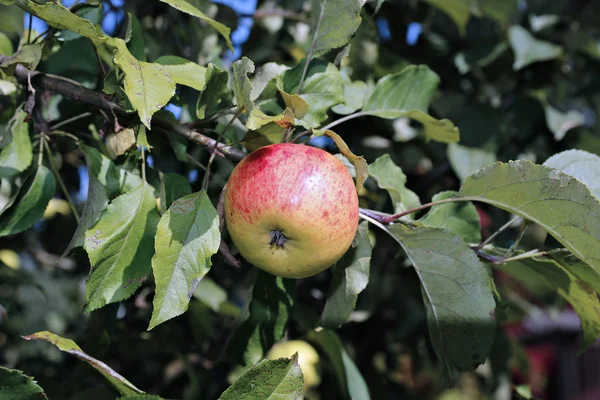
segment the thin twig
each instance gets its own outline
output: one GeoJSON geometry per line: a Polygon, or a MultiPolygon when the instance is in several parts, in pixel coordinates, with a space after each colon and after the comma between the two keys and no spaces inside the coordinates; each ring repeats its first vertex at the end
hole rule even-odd
{"type": "Polygon", "coordinates": [[[29,13],[29,24],[28,33],[27,44],[30,44],[31,42],[31,37],[32,25],[33,17],[32,13],[29,13]]]}
{"type": "MultiPolygon", "coordinates": [[[[48,163],[60,186],[62,190],[66,200],[68,203],[72,211],[76,221],[79,225],[80,219],[79,214],[75,206],[63,180],[61,176],[53,161],[50,148],[47,142],[44,141],[44,146],[46,150],[48,157],[48,163]]],[[[44,134],[41,135],[43,138],[44,134]]]]}
{"type": "Polygon", "coordinates": [[[519,235],[518,235],[516,240],[515,241],[508,250],[505,255],[505,257],[509,257],[518,247],[524,235],[526,229],[529,225],[528,221],[524,220],[523,221],[520,227],[519,235]]]}
{"type": "MultiPolygon", "coordinates": [[[[120,105],[116,103],[106,94],[88,89],[72,81],[65,78],[36,71],[32,71],[30,75],[31,84],[39,88],[76,100],[102,110],[111,110],[116,114],[125,118],[131,119],[132,118],[120,105]]],[[[152,122],[153,127],[159,128],[187,138],[191,141],[202,145],[208,148],[216,146],[220,154],[233,161],[241,161],[247,154],[243,151],[225,144],[221,143],[186,126],[176,122],[155,116],[152,122]]],[[[17,65],[15,72],[15,76],[20,83],[27,84],[29,71],[23,65],[17,65]]],[[[0,56],[0,63],[4,62],[7,56],[0,56]]]]}
{"type": "Polygon", "coordinates": [[[317,39],[319,30],[323,18],[325,5],[325,1],[322,1],[321,9],[314,32],[313,38],[310,49],[305,62],[298,88],[297,94],[300,95],[301,93],[302,87],[306,77],[309,65],[313,57],[317,39]]]}
{"type": "Polygon", "coordinates": [[[336,120],[325,126],[319,129],[323,131],[324,131],[329,129],[342,123],[352,119],[364,116],[366,116],[370,115],[369,112],[365,112],[361,111],[362,112],[357,112],[346,116],[336,120]]]}
{"type": "Polygon", "coordinates": [[[65,120],[59,122],[50,127],[51,130],[55,130],[60,127],[88,116],[90,116],[93,114],[90,112],[84,112],[84,113],[74,116],[65,120]]]}
{"type": "Polygon", "coordinates": [[[495,232],[486,239],[480,243],[477,247],[479,249],[483,248],[484,246],[488,244],[492,241],[501,233],[507,229],[522,217],[515,217],[509,221],[501,227],[495,232]]]}
{"type": "Polygon", "coordinates": [[[141,147],[141,151],[142,169],[142,178],[145,183],[146,181],[146,164],[145,153],[145,149],[142,145],[141,147]]]}
{"type": "Polygon", "coordinates": [[[202,187],[203,190],[207,190],[210,173],[210,169],[218,150],[217,144],[220,143],[224,133],[231,127],[234,122],[245,110],[245,106],[242,106],[233,116],[225,127],[220,133],[214,145],[210,150],[210,157],[206,168],[205,173],[203,180],[202,187]]]}
{"type": "Polygon", "coordinates": [[[55,130],[47,132],[48,135],[53,135],[69,137],[77,143],[79,142],[79,138],[76,136],[69,133],[62,131],[58,131],[55,130]]]}

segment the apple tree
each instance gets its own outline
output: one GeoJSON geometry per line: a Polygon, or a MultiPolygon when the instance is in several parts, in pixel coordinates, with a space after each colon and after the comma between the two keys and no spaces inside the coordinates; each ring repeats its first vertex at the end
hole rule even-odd
{"type": "Polygon", "coordinates": [[[591,16],[600,11],[595,3],[583,1],[294,0],[236,1],[215,0],[87,1],[0,0],[0,361],[0,397],[12,399],[236,399],[533,398],[549,388],[529,378],[527,349],[518,331],[565,313],[576,318],[569,344],[584,355],[600,336],[600,136],[597,125],[599,44],[591,16]]]}

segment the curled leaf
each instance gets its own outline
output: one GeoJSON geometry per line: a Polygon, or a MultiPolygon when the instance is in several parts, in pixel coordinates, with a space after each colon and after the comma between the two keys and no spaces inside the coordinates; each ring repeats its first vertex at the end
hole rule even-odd
{"type": "Polygon", "coordinates": [[[368,176],[368,165],[366,161],[363,156],[358,156],[352,153],[349,148],[345,142],[339,135],[334,132],[330,130],[326,130],[321,134],[328,136],[333,140],[340,151],[354,166],[356,170],[356,187],[358,192],[361,189],[365,181],[368,176]]]}

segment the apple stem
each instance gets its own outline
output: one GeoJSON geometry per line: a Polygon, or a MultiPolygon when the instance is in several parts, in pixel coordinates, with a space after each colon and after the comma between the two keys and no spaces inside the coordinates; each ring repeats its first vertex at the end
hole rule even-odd
{"type": "Polygon", "coordinates": [[[283,248],[288,239],[286,237],[281,231],[277,230],[271,230],[270,233],[271,239],[269,244],[272,246],[274,244],[279,247],[283,248]]]}

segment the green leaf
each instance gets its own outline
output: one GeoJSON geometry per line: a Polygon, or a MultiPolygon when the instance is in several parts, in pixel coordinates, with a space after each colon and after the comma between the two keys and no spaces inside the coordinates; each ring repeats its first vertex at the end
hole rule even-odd
{"type": "MultiPolygon", "coordinates": [[[[73,13],[75,14],[83,19],[88,20],[95,24],[100,24],[102,20],[103,15],[101,3],[82,3],[73,8],[77,10],[73,13]]],[[[70,30],[63,30],[60,34],[60,38],[65,41],[76,40],[82,36],[70,30]]]]}
{"type": "Polygon", "coordinates": [[[452,143],[447,147],[447,153],[448,159],[452,168],[460,180],[464,182],[466,178],[480,169],[496,162],[496,157],[495,153],[478,148],[459,145],[460,144],[452,143]]]}
{"type": "Polygon", "coordinates": [[[394,205],[394,212],[398,213],[420,206],[420,200],[417,195],[406,187],[406,176],[403,172],[400,167],[396,166],[389,154],[385,154],[376,160],[376,161],[369,165],[368,169],[369,175],[375,179],[379,187],[388,191],[394,205]]]}
{"type": "Polygon", "coordinates": [[[437,8],[449,16],[455,23],[461,36],[465,36],[467,24],[470,18],[470,11],[469,11],[471,0],[423,0],[426,2],[437,8]]]}
{"type": "Polygon", "coordinates": [[[313,28],[314,42],[313,46],[315,56],[319,56],[333,49],[341,47],[348,43],[352,36],[358,28],[361,22],[360,12],[364,2],[360,0],[312,0],[312,19],[311,23],[313,28]]]}
{"type": "Polygon", "coordinates": [[[25,121],[27,114],[21,107],[16,112],[11,124],[6,127],[7,132],[10,130],[12,138],[8,144],[4,146],[0,152],[0,177],[12,177],[24,171],[31,164],[32,158],[32,147],[29,135],[29,123],[25,121]]]}
{"type": "Polygon", "coordinates": [[[278,64],[274,62],[270,62],[261,66],[257,71],[252,80],[252,86],[251,99],[254,101],[258,101],[263,97],[269,100],[275,97],[278,83],[276,79],[285,71],[290,69],[290,67],[286,65],[278,64]],[[264,92],[265,96],[262,96],[264,92]]]}
{"type": "MultiPolygon", "coordinates": [[[[10,39],[5,33],[1,32],[0,33],[0,55],[8,56],[12,54],[14,52],[12,43],[10,39]]],[[[7,18],[6,15],[5,18],[7,18]]]]}
{"type": "MultiPolygon", "coordinates": [[[[365,181],[368,177],[368,165],[364,157],[355,155],[341,137],[331,130],[325,130],[322,134],[332,138],[340,153],[354,166],[354,175],[356,179],[356,186],[357,192],[361,190],[365,181]]],[[[314,133],[317,134],[316,130],[314,133]]]]}
{"type": "Polygon", "coordinates": [[[227,302],[228,296],[227,291],[220,286],[210,278],[205,276],[205,277],[201,279],[196,289],[193,293],[193,297],[210,307],[213,311],[218,312],[223,304],[227,302]]]}
{"type": "MultiPolygon", "coordinates": [[[[454,202],[452,203],[442,204],[432,207],[428,213],[417,221],[425,225],[431,227],[444,229],[457,236],[467,243],[480,243],[481,239],[479,216],[477,210],[473,204],[469,202],[454,202]]],[[[450,191],[444,191],[433,196],[432,201],[434,202],[457,196],[457,192],[450,191]]]]}
{"type": "Polygon", "coordinates": [[[190,87],[199,91],[204,90],[206,83],[205,79],[206,79],[207,68],[199,65],[184,58],[175,56],[161,56],[154,62],[161,65],[169,72],[171,77],[176,83],[190,87]]]}
{"type": "Polygon", "coordinates": [[[139,395],[127,396],[119,398],[119,400],[165,400],[159,396],[154,395],[142,394],[143,395],[139,395]]]}
{"type": "Polygon", "coordinates": [[[118,65],[125,74],[124,83],[124,90],[133,107],[137,110],[141,121],[150,130],[151,118],[153,114],[164,106],[171,98],[175,94],[176,86],[176,82],[171,76],[169,69],[159,64],[140,61],[133,57],[127,48],[124,41],[116,39],[115,43],[117,50],[113,61],[118,65]]]}
{"type": "Polygon", "coordinates": [[[440,80],[437,74],[424,65],[417,66],[411,65],[396,73],[385,76],[378,81],[372,94],[365,102],[361,115],[372,115],[383,118],[392,119],[403,117],[409,117],[423,124],[426,138],[446,143],[458,142],[459,138],[458,128],[454,126],[452,122],[447,119],[437,120],[426,113],[428,107],[440,80]]]}
{"type": "Polygon", "coordinates": [[[107,198],[110,200],[117,196],[121,191],[122,187],[120,172],[112,160],[102,154],[95,148],[80,143],[79,147],[84,154],[90,175],[95,177],[105,189],[107,198]]]}
{"type": "Polygon", "coordinates": [[[213,64],[209,64],[206,71],[205,82],[206,80],[205,88],[199,95],[196,107],[196,111],[197,117],[201,120],[213,114],[221,108],[228,104],[228,96],[230,99],[230,92],[228,86],[228,82],[229,76],[227,72],[220,69],[213,64]]]}
{"type": "Polygon", "coordinates": [[[291,359],[283,358],[272,360],[263,360],[240,376],[241,377],[219,397],[219,400],[252,400],[256,399],[267,400],[300,400],[304,399],[304,393],[303,389],[304,383],[302,372],[298,364],[298,358],[296,354],[291,359]]]}
{"type": "Polygon", "coordinates": [[[292,125],[294,121],[294,115],[292,111],[288,107],[281,113],[277,115],[272,116],[268,116],[257,107],[254,107],[249,115],[246,123],[246,127],[250,130],[255,131],[264,126],[273,123],[277,125],[282,128],[286,128],[292,125]]]}
{"type": "Polygon", "coordinates": [[[172,173],[161,174],[160,199],[161,202],[160,207],[163,214],[173,203],[173,202],[184,196],[189,195],[192,191],[188,179],[180,174],[172,173]]]}
{"type": "Polygon", "coordinates": [[[20,64],[33,71],[37,66],[41,59],[44,45],[43,43],[37,43],[35,44],[26,44],[13,55],[4,60],[0,65],[0,69],[8,75],[13,75],[18,64],[20,64]]]}
{"type": "Polygon", "coordinates": [[[238,110],[244,109],[244,113],[250,113],[254,107],[253,101],[251,99],[252,85],[248,76],[250,74],[254,73],[255,69],[254,63],[249,59],[243,56],[242,59],[237,61],[232,64],[232,81],[231,85],[238,110]]]}
{"type": "Polygon", "coordinates": [[[37,4],[32,1],[24,0],[16,0],[18,7],[43,20],[51,26],[59,30],[70,30],[80,35],[91,39],[94,44],[102,44],[112,41],[113,39],[105,35],[100,28],[87,19],[82,18],[75,14],[58,2],[49,2],[42,4],[37,4]]]}
{"type": "Polygon", "coordinates": [[[47,399],[47,397],[43,390],[34,379],[17,370],[0,367],[0,390],[3,400],[40,400],[47,399]]]}
{"type": "Polygon", "coordinates": [[[238,328],[229,340],[227,351],[231,358],[242,365],[253,365],[260,361],[273,344],[283,337],[288,320],[292,314],[295,302],[296,290],[296,280],[276,277],[261,270],[257,270],[257,275],[252,294],[252,298],[249,308],[249,316],[238,328]]]}
{"type": "Polygon", "coordinates": [[[509,28],[508,34],[509,42],[515,54],[515,60],[513,64],[513,70],[518,70],[526,66],[539,61],[545,61],[555,59],[563,55],[563,51],[562,47],[549,42],[537,39],[524,28],[518,25],[514,25],[509,28]]]}
{"type": "Polygon", "coordinates": [[[22,336],[26,340],[43,340],[53,344],[60,350],[70,354],[84,361],[102,374],[105,378],[117,391],[123,395],[128,395],[143,394],[144,392],[136,387],[130,382],[103,362],[92,357],[87,354],[73,341],[54,334],[48,331],[42,331],[26,336],[22,336]]]}
{"type": "Polygon", "coordinates": [[[372,248],[369,238],[368,231],[368,224],[365,220],[359,226],[351,248],[335,265],[331,284],[328,292],[328,296],[321,317],[321,322],[324,327],[335,329],[347,322],[356,305],[357,297],[366,287],[369,281],[369,272],[372,248]]]}
{"type": "Polygon", "coordinates": [[[86,231],[84,246],[88,254],[92,268],[86,283],[86,298],[87,302],[85,309],[88,313],[109,303],[118,302],[131,296],[150,272],[151,260],[153,253],[153,239],[155,235],[159,218],[157,213],[155,200],[152,187],[145,182],[138,187],[116,198],[107,208],[100,218],[91,228],[86,231]]]}
{"type": "Polygon", "coordinates": [[[459,195],[474,201],[481,201],[503,209],[538,224],[579,258],[588,264],[596,271],[600,273],[600,203],[583,183],[562,172],[524,160],[506,163],[497,163],[484,169],[469,177],[461,187],[459,195]]]}
{"type": "Polygon", "coordinates": [[[600,294],[600,274],[589,266],[589,265],[579,259],[566,249],[559,249],[548,252],[548,257],[553,261],[558,264],[569,273],[577,277],[584,290],[587,291],[592,290],[599,294],[600,294]]]}
{"type": "Polygon", "coordinates": [[[127,29],[125,37],[125,41],[127,42],[127,47],[131,54],[137,59],[141,61],[147,61],[145,50],[146,45],[144,37],[143,28],[140,22],[136,16],[129,13],[127,15],[127,29]]]}
{"type": "Polygon", "coordinates": [[[509,21],[510,17],[517,11],[517,0],[481,0],[478,5],[481,10],[481,14],[488,17],[493,19],[503,24],[509,21]]]}
{"type": "Polygon", "coordinates": [[[426,309],[428,325],[431,341],[444,370],[448,373],[457,368],[461,370],[471,370],[484,362],[492,347],[496,330],[496,326],[493,315],[495,307],[494,299],[490,289],[490,277],[485,267],[468,245],[458,237],[447,231],[435,228],[423,227],[408,229],[400,224],[394,224],[387,229],[403,248],[414,267],[420,279],[423,298],[426,309]]]}
{"type": "Polygon", "coordinates": [[[600,156],[582,150],[570,149],[556,154],[547,159],[543,165],[548,167],[557,169],[577,179],[587,186],[591,192],[596,198],[600,199],[600,156]]]}
{"type": "Polygon", "coordinates": [[[353,361],[346,351],[340,339],[335,332],[327,329],[324,329],[317,332],[313,330],[308,333],[308,338],[319,345],[327,355],[334,369],[343,393],[347,393],[351,399],[371,400],[368,388],[364,379],[353,361]]]}
{"type": "Polygon", "coordinates": [[[67,255],[73,248],[83,246],[86,230],[90,228],[97,220],[101,213],[105,210],[108,205],[108,198],[105,187],[95,175],[93,175],[91,169],[88,168],[88,175],[89,183],[86,203],[80,218],[80,221],[70,242],[63,254],[63,256],[67,255]]]}
{"type": "Polygon", "coordinates": [[[347,115],[355,112],[363,107],[366,98],[369,94],[369,88],[365,82],[359,81],[352,82],[344,82],[343,85],[345,103],[339,104],[333,107],[331,111],[341,115],[347,115]]]}
{"type": "Polygon", "coordinates": [[[492,266],[511,275],[528,288],[533,283],[538,284],[543,283],[551,290],[556,292],[573,306],[580,318],[583,335],[582,352],[594,343],[600,336],[600,302],[597,294],[586,281],[582,281],[551,258],[541,257],[523,259],[499,265],[492,266]]]}
{"type": "Polygon", "coordinates": [[[152,260],[152,267],[156,283],[156,292],[153,303],[154,307],[152,316],[148,329],[149,330],[161,323],[185,312],[196,287],[200,281],[208,272],[211,266],[211,257],[218,251],[220,243],[219,218],[217,213],[205,191],[201,191],[183,197],[174,202],[168,210],[162,217],[158,225],[155,242],[155,254],[152,260]]]}
{"type": "Polygon", "coordinates": [[[289,94],[285,92],[282,88],[282,83],[279,77],[277,77],[277,82],[276,86],[280,94],[283,99],[285,105],[292,113],[295,118],[300,119],[305,117],[309,110],[309,106],[307,102],[297,94],[289,94]]]}
{"type": "Polygon", "coordinates": [[[8,210],[4,211],[0,220],[0,237],[19,233],[29,228],[42,218],[45,209],[55,192],[56,182],[52,173],[45,166],[40,165],[35,174],[32,174],[22,186],[16,199],[12,205],[8,210]]]}
{"type": "Polygon", "coordinates": [[[233,52],[233,47],[232,43],[230,39],[230,34],[231,30],[224,25],[210,18],[188,2],[184,0],[160,0],[161,2],[169,4],[172,7],[182,12],[196,17],[204,21],[220,33],[223,38],[225,39],[230,50],[233,52]]]}
{"type": "MultiPolygon", "coordinates": [[[[317,128],[327,117],[327,113],[331,107],[344,102],[343,82],[338,69],[332,64],[319,59],[315,59],[310,62],[300,96],[308,105],[308,111],[306,115],[297,122],[305,128],[317,128]]],[[[285,93],[293,95],[298,93],[298,89],[302,73],[306,60],[304,60],[293,68],[284,72],[281,79],[282,84],[280,89],[285,93]]]]}

